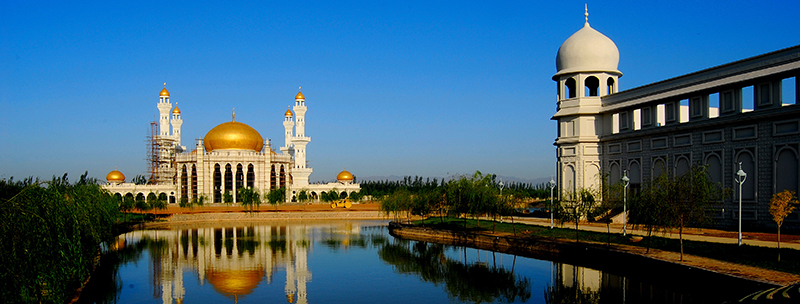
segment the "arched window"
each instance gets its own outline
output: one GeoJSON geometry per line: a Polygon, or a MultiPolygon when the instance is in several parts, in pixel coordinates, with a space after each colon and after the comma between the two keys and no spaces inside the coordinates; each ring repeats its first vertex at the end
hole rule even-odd
{"type": "Polygon", "coordinates": [[[651,180],[655,180],[657,178],[662,174],[666,172],[666,166],[665,162],[663,158],[656,158],[653,163],[651,180]]]}
{"type": "Polygon", "coordinates": [[[277,187],[277,177],[274,163],[271,167],[270,178],[270,190],[276,189],[277,187]]]}
{"type": "Polygon", "coordinates": [[[690,163],[688,158],[684,156],[681,156],[683,157],[679,157],[676,161],[675,174],[677,176],[681,176],[689,172],[690,168],[690,163]]]}
{"type": "Polygon", "coordinates": [[[600,189],[600,177],[601,179],[599,167],[595,164],[589,164],[585,166],[584,175],[584,188],[589,189],[596,189],[594,190],[600,189]]]}
{"type": "Polygon", "coordinates": [[[722,181],[722,171],[721,158],[717,154],[713,153],[706,156],[706,165],[708,166],[708,170],[709,178],[712,183],[718,183],[722,181]]]}
{"type": "Polygon", "coordinates": [[[576,97],[576,82],[574,78],[570,78],[565,81],[565,89],[564,87],[566,97],[568,98],[572,98],[576,97]]]}
{"type": "Polygon", "coordinates": [[[576,184],[576,172],[574,167],[570,165],[567,165],[564,171],[564,185],[562,185],[562,194],[565,198],[569,199],[573,199],[575,194],[576,184]]]}
{"type": "Polygon", "coordinates": [[[612,162],[609,167],[609,184],[613,185],[621,181],[621,176],[622,178],[620,167],[618,163],[614,162],[612,162]]]}
{"type": "MultiPolygon", "coordinates": [[[[240,189],[244,187],[244,178],[243,167],[241,164],[237,164],[235,179],[235,183],[236,187],[235,186],[234,193],[235,193],[240,189]]],[[[236,202],[240,202],[241,200],[240,196],[235,195],[236,199],[236,202]]]]}
{"type": "Polygon", "coordinates": [[[221,169],[220,171],[220,166],[219,164],[215,164],[214,177],[214,187],[213,191],[214,195],[213,200],[214,203],[221,203],[222,180],[221,169]]]}
{"type": "Polygon", "coordinates": [[[598,78],[594,76],[590,76],[585,79],[585,89],[584,96],[598,96],[599,82],[598,78]]]}
{"type": "Polygon", "coordinates": [[[613,77],[609,77],[607,80],[607,93],[610,94],[616,93],[615,81],[613,77]]]}
{"type": "Polygon", "coordinates": [[[226,164],[225,169],[225,185],[224,192],[228,192],[233,190],[233,176],[232,167],[230,164],[226,164]]]}
{"type": "Polygon", "coordinates": [[[285,188],[286,186],[286,173],[282,164],[280,167],[279,179],[281,188],[285,188]]]}
{"type": "Polygon", "coordinates": [[[197,174],[196,165],[192,165],[191,175],[191,179],[192,195],[193,198],[197,198],[198,196],[197,183],[197,174]]]}
{"type": "Polygon", "coordinates": [[[629,189],[633,193],[637,193],[641,187],[642,179],[641,171],[641,167],[639,161],[635,160],[630,162],[628,176],[630,180],[629,189]]]}
{"type": "Polygon", "coordinates": [[[181,171],[181,197],[188,197],[188,176],[187,169],[185,165],[183,165],[181,171]]]}
{"type": "Polygon", "coordinates": [[[776,193],[784,190],[788,190],[796,192],[798,191],[798,156],[797,151],[791,148],[786,147],[779,150],[775,159],[775,189],[776,193]]]}
{"type": "Polygon", "coordinates": [[[251,164],[248,165],[247,176],[247,187],[252,188],[254,187],[254,181],[255,179],[254,166],[251,164]]]}

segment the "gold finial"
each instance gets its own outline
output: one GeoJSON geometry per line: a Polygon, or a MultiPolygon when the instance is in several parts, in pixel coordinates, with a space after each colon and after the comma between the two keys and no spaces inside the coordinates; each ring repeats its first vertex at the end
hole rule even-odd
{"type": "Polygon", "coordinates": [[[234,106],[232,113],[232,121],[235,122],[235,108],[234,106]]]}
{"type": "Polygon", "coordinates": [[[298,90],[301,91],[301,86],[299,86],[298,90]]]}
{"type": "Polygon", "coordinates": [[[166,82],[164,82],[163,86],[164,84],[164,88],[166,86],[166,82]]]}
{"type": "Polygon", "coordinates": [[[588,4],[585,3],[585,15],[584,13],[585,19],[585,23],[589,24],[588,23],[588,15],[589,17],[588,8],[588,4]]]}

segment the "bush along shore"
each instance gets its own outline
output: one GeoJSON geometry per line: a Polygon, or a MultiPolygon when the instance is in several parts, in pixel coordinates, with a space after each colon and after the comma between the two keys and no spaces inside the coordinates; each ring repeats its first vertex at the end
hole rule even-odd
{"type": "Polygon", "coordinates": [[[66,173],[63,177],[55,177],[50,181],[43,182],[30,178],[18,181],[12,179],[0,181],[0,297],[6,303],[66,303],[89,277],[98,261],[102,246],[118,234],[119,201],[100,187],[94,180],[87,178],[85,173],[76,183],[69,183],[66,173]]]}
{"type": "MultiPolygon", "coordinates": [[[[620,234],[580,231],[577,242],[575,229],[555,228],[550,230],[546,227],[505,222],[467,220],[450,217],[440,218],[436,217],[404,224],[396,222],[390,223],[390,232],[399,237],[464,245],[551,260],[569,258],[570,263],[590,263],[597,256],[605,256],[609,254],[586,254],[587,249],[597,252],[611,252],[617,256],[639,256],[624,258],[629,265],[631,261],[652,260],[653,251],[678,252],[681,248],[678,240],[655,236],[645,237],[643,241],[632,242],[630,237],[625,237],[620,234]],[[639,248],[640,253],[619,253],[633,251],[625,248],[639,248]],[[644,249],[648,244],[652,250],[646,253],[644,249]]],[[[740,247],[735,244],[723,244],[684,240],[684,248],[687,254],[704,258],[786,273],[788,277],[796,278],[800,276],[800,250],[781,248],[782,260],[776,261],[777,249],[745,245],[740,247]]],[[[669,261],[671,265],[678,261],[669,261]]]]}

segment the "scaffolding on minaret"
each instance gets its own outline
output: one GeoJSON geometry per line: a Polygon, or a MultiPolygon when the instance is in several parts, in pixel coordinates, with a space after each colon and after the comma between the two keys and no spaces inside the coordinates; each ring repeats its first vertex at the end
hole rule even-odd
{"type": "Polygon", "coordinates": [[[148,180],[148,184],[174,184],[176,180],[175,160],[176,152],[174,148],[174,139],[167,137],[158,135],[158,122],[154,121],[150,123],[151,134],[147,137],[147,154],[148,170],[150,175],[148,180]]]}

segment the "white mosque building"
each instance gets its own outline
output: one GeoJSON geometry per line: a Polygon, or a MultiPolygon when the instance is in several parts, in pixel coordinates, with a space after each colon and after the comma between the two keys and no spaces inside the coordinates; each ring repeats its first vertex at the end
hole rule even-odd
{"type": "Polygon", "coordinates": [[[175,203],[184,198],[188,201],[203,196],[211,203],[222,203],[224,194],[229,192],[235,203],[240,201],[236,196],[239,189],[246,187],[255,189],[264,194],[282,188],[287,190],[286,201],[294,201],[300,192],[305,191],[311,201],[316,200],[324,193],[334,191],[342,195],[348,195],[360,190],[359,184],[353,183],[354,176],[346,170],[338,174],[336,182],[321,184],[311,184],[308,179],[314,169],[307,166],[306,147],[312,139],[305,134],[305,116],[307,109],[304,95],[300,92],[296,93],[294,106],[284,113],[285,144],[276,152],[270,145],[269,139],[264,139],[260,133],[245,123],[235,121],[235,111],[230,121],[214,127],[201,139],[197,141],[195,149],[190,151],[181,143],[181,127],[183,122],[180,109],[170,103],[170,94],[165,86],[159,94],[158,108],[160,115],[157,133],[153,122],[154,133],[150,140],[148,159],[151,163],[150,181],[144,186],[125,181],[125,175],[116,168],[106,176],[108,183],[103,187],[115,195],[148,196],[151,192],[157,196],[168,197],[169,203],[175,203]]]}

